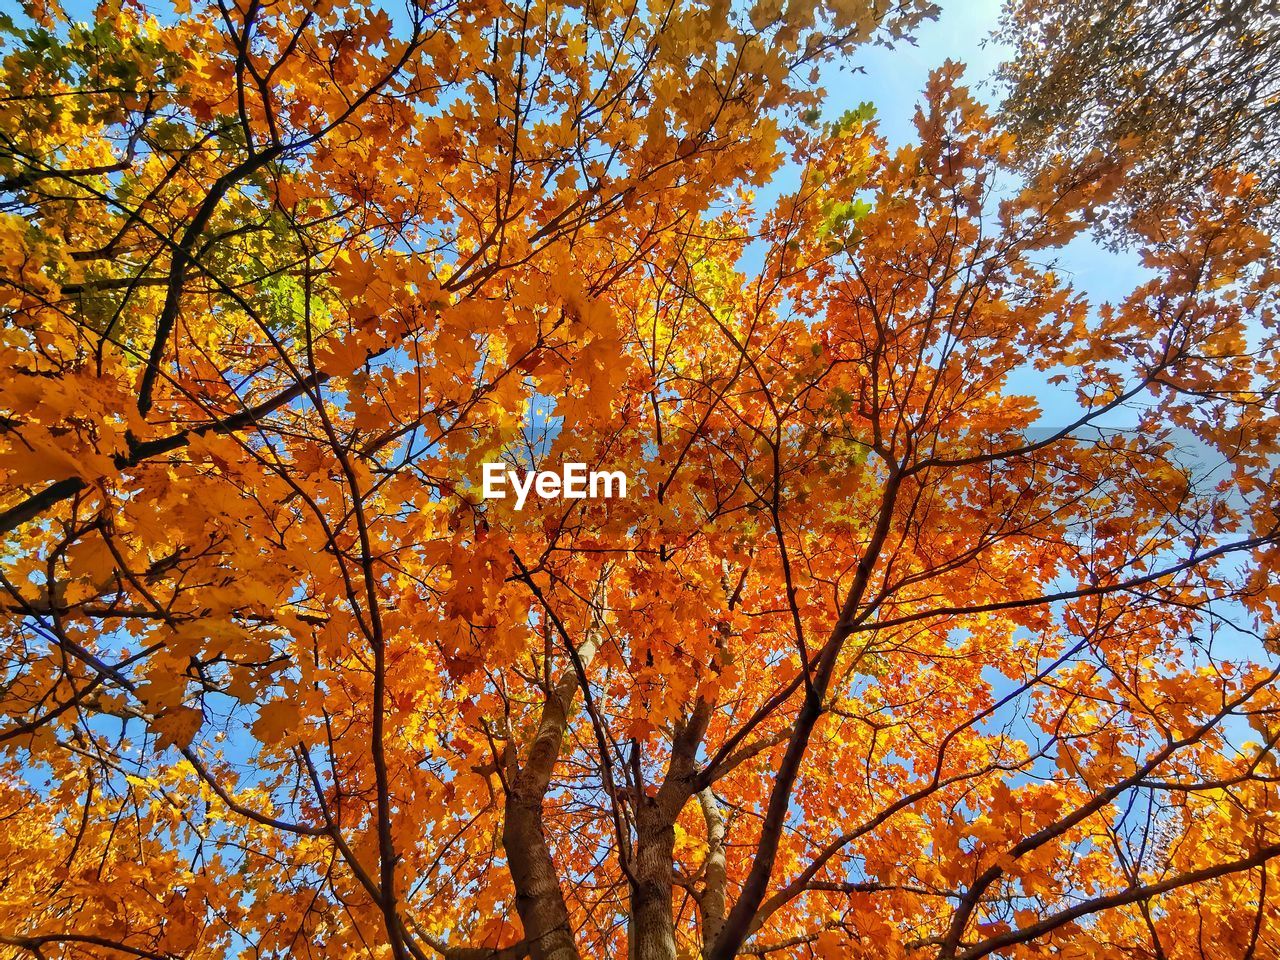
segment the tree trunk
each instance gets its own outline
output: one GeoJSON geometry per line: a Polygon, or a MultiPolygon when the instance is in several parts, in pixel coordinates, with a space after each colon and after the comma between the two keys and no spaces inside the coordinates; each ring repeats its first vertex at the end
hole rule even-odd
{"type": "Polygon", "coordinates": [[[514,796],[508,799],[503,830],[503,842],[516,895],[516,905],[533,960],[579,960],[567,911],[543,828],[542,799],[541,795],[533,798],[514,796]]]}
{"type": "Polygon", "coordinates": [[[637,812],[635,855],[632,864],[631,902],[629,960],[676,960],[676,949],[672,903],[675,830],[672,818],[651,800],[646,800],[637,812]]]}
{"type": "Polygon", "coordinates": [[[705,885],[701,901],[702,925],[702,940],[705,946],[714,944],[719,937],[724,922],[726,907],[726,855],[724,846],[726,827],[723,814],[711,788],[700,790],[698,796],[707,830],[708,854],[705,862],[704,879],[705,885]]]}
{"type": "Polygon", "coordinates": [[[690,715],[677,726],[666,776],[656,794],[646,795],[638,790],[635,799],[635,826],[636,844],[630,866],[629,960],[675,960],[677,954],[673,910],[675,822],[692,795],[696,769],[696,753],[712,714],[710,702],[699,699],[690,715]]]}

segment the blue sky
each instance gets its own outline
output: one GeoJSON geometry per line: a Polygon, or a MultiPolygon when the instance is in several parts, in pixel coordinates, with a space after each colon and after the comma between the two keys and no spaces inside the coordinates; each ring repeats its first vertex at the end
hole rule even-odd
{"type": "Polygon", "coordinates": [[[876,104],[880,128],[896,146],[907,142],[915,135],[911,120],[919,94],[931,70],[950,58],[967,64],[975,92],[988,102],[996,103],[995,91],[991,83],[982,83],[998,65],[1007,49],[985,41],[997,25],[1001,0],[952,0],[945,3],[938,19],[924,23],[916,33],[917,44],[900,43],[891,48],[877,47],[863,48],[854,59],[866,72],[862,74],[831,70],[823,77],[830,95],[829,112],[834,117],[863,100],[876,104]]]}

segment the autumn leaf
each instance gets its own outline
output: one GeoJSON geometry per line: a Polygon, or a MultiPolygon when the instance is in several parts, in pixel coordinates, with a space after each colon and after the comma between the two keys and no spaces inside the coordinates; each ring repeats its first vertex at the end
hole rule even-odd
{"type": "Polygon", "coordinates": [[[175,706],[164,710],[154,719],[153,726],[157,733],[157,746],[162,749],[166,747],[186,748],[191,744],[203,721],[203,713],[199,708],[187,706],[175,706]]]}

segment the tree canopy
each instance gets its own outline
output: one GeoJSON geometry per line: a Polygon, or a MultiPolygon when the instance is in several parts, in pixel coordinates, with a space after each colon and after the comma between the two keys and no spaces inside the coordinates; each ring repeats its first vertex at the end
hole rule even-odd
{"type": "Polygon", "coordinates": [[[1252,174],[1261,199],[1255,216],[1274,231],[1279,223],[1280,176],[1273,160],[1280,148],[1280,8],[1273,0],[1086,0],[1069,4],[1006,0],[999,38],[1013,51],[998,73],[1005,93],[1004,114],[1024,144],[1024,163],[1031,168],[1076,160],[1098,147],[1125,161],[1131,169],[1102,226],[1113,242],[1129,242],[1128,219],[1158,203],[1193,204],[1212,193],[1211,177],[1218,168],[1236,167],[1252,174]]]}
{"type": "Polygon", "coordinates": [[[429,3],[102,3],[84,24],[50,0],[3,22],[5,98],[0,103],[0,530],[0,940],[15,957],[468,960],[1057,957],[1263,960],[1280,945],[1277,587],[1277,262],[1248,173],[1217,169],[1196,204],[1156,205],[1133,218],[1148,272],[1116,303],[1093,303],[1054,268],[1055,257],[1126,189],[1126,167],[1104,149],[1022,179],[1017,137],[943,64],[922,93],[911,144],[890,148],[867,107],[824,120],[818,68],[905,35],[936,10],[927,2],[429,3]],[[481,497],[483,463],[524,470],[574,461],[627,474],[625,498],[516,501],[481,497]],[[1070,414],[1045,422],[1040,400],[1054,390],[1070,414]]]}

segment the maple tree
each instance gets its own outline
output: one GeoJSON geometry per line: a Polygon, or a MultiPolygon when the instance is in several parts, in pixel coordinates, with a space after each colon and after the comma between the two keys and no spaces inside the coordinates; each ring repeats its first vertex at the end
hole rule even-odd
{"type": "Polygon", "coordinates": [[[1138,220],[1149,274],[1120,303],[1091,305],[1051,264],[1124,184],[1124,169],[1103,155],[1019,182],[1014,138],[970,97],[954,64],[934,73],[917,114],[915,143],[891,150],[865,108],[823,125],[814,69],[862,43],[903,35],[934,10],[928,3],[799,5],[423,2],[392,15],[375,6],[249,2],[152,12],[138,4],[103,4],[88,27],[50,3],[5,26],[0,374],[4,668],[0,678],[0,944],[31,957],[396,957],[497,960],[603,957],[1269,957],[1280,943],[1277,802],[1277,267],[1250,176],[1219,170],[1203,206],[1154,205],[1138,220]],[[482,500],[481,465],[499,460],[521,469],[578,461],[626,472],[628,496],[595,500],[482,500]],[[1031,381],[1068,399],[1071,417],[1043,429],[1031,381]],[[792,189],[760,214],[752,193],[787,161],[792,189]]]}

